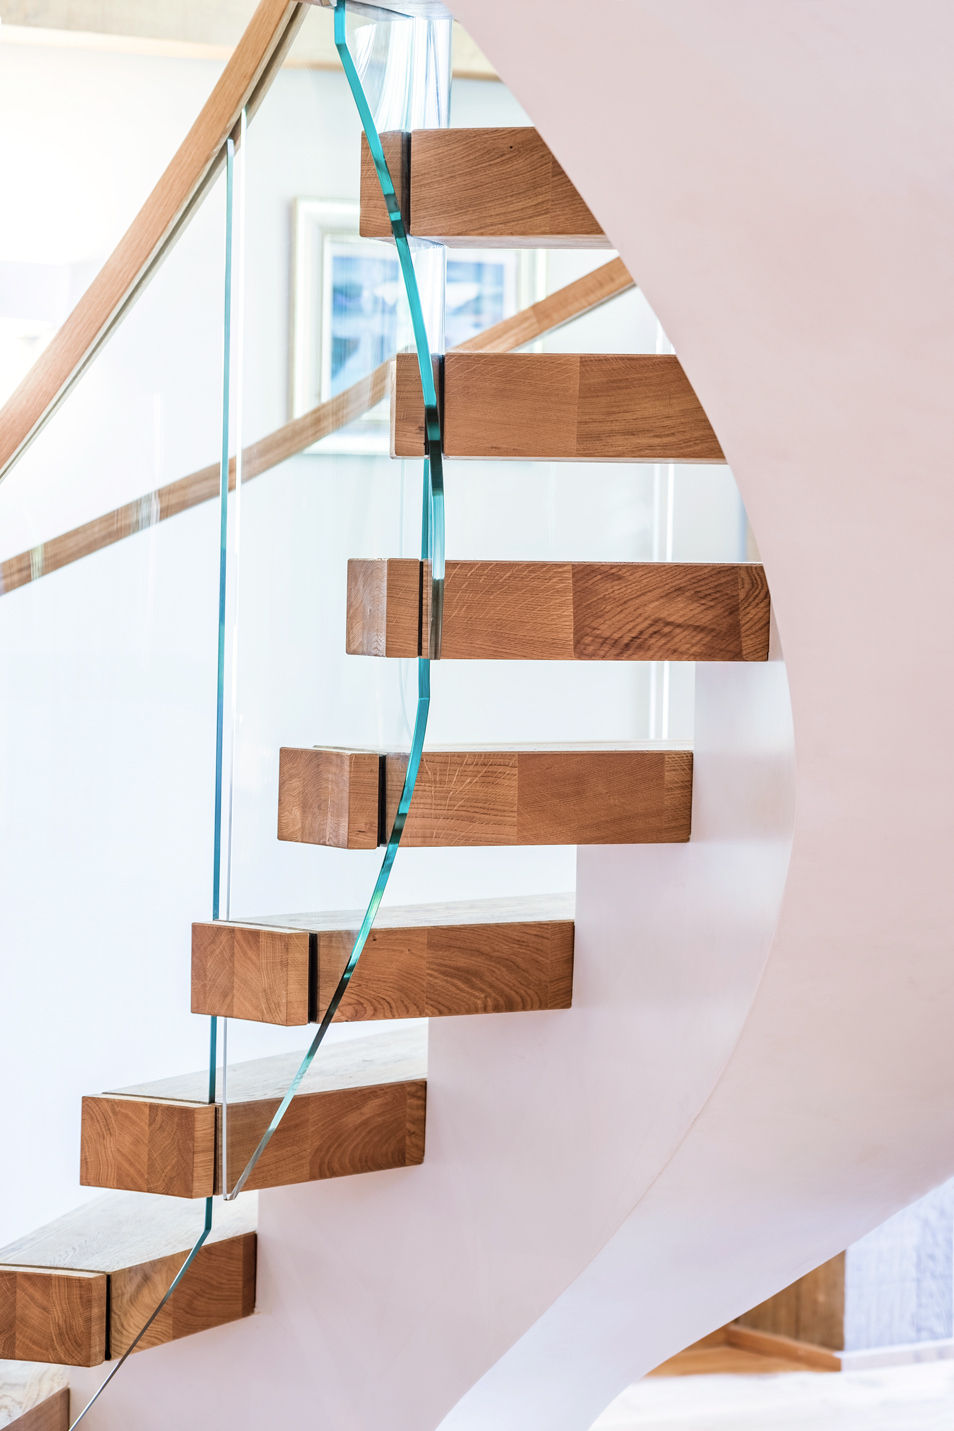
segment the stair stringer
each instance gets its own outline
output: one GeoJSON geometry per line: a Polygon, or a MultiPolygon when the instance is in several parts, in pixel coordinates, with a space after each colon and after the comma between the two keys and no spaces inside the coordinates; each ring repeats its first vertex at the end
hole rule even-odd
{"type": "MultiPolygon", "coordinates": [[[[672,1155],[732,1052],[765,964],[787,867],[792,816],[791,724],[784,666],[777,661],[699,667],[693,838],[690,844],[603,849],[612,898],[588,903],[577,921],[573,1008],[567,1011],[433,1020],[429,1037],[427,1148],[423,1166],[259,1193],[258,1315],[132,1359],[96,1408],[96,1431],[159,1431],[173,1412],[180,1427],[311,1424],[315,1417],[339,1431],[430,1431],[596,1257],[672,1155]]],[[[92,1382],[82,1371],[73,1380],[83,1393],[92,1382]]]]}
{"type": "MultiPolygon", "coordinates": [[[[763,557],[788,666],[795,729],[797,813],[790,871],[766,973],[728,1068],[671,1162],[593,1264],[445,1421],[443,1431],[517,1431],[581,1431],[628,1380],[808,1271],[953,1174],[951,882],[954,695],[950,630],[954,494],[950,480],[954,362],[954,204],[949,145],[954,99],[946,81],[954,15],[941,0],[927,0],[901,17],[890,0],[761,6],[744,0],[605,0],[590,13],[573,0],[549,0],[542,6],[456,0],[455,10],[520,98],[658,313],[734,469],[763,557]]],[[[613,897],[612,856],[582,852],[577,910],[613,897]]]]}

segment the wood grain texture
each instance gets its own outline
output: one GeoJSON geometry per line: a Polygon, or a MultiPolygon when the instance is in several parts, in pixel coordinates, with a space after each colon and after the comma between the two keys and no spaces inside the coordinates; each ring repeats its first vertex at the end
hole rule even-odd
{"type": "Polygon", "coordinates": [[[725,1328],[672,1357],[648,1374],[652,1377],[682,1377],[686,1376],[769,1375],[788,1372],[829,1371],[838,1369],[829,1365],[819,1366],[793,1355],[783,1345],[762,1350],[734,1344],[730,1339],[731,1328],[725,1328]]]}
{"type": "Polygon", "coordinates": [[[80,1185],[190,1198],[212,1196],[214,1184],[216,1114],[215,1106],[162,1099],[124,1098],[108,1095],[82,1098],[80,1185]]]}
{"type": "Polygon", "coordinates": [[[290,1026],[306,1024],[312,1016],[310,996],[315,939],[307,930],[263,928],[243,924],[205,923],[192,925],[192,1012],[290,1026]]]}
{"type": "MultiPolygon", "coordinates": [[[[194,1244],[202,1227],[201,1207],[168,1198],[114,1193],[85,1205],[0,1250],[0,1356],[70,1365],[94,1365],[121,1350],[158,1302],[194,1244]]],[[[147,1346],[250,1313],[254,1305],[255,1201],[241,1198],[216,1209],[214,1228],[168,1307],[150,1330],[147,1346]]]]}
{"type": "MultiPolygon", "coordinates": [[[[545,749],[425,750],[403,837],[405,847],[452,846],[665,843],[689,840],[691,819],[692,754],[685,750],[581,747],[545,749]]],[[[403,753],[386,758],[388,818],[396,809],[408,759],[403,753]]]]}
{"type": "Polygon", "coordinates": [[[69,1423],[69,1392],[66,1372],[60,1367],[33,1363],[5,1360],[0,1365],[0,1428],[5,1431],[14,1426],[19,1431],[67,1431],[69,1423]]]}
{"type": "MultiPolygon", "coordinates": [[[[386,1170],[420,1163],[423,1159],[427,1083],[420,1079],[310,1094],[298,1092],[246,1184],[249,1190],[289,1185],[314,1180],[386,1170]]],[[[230,1185],[235,1182],[255,1150],[279,1104],[279,1097],[230,1104],[228,1116],[228,1164],[230,1185]]]]}
{"type": "Polygon", "coordinates": [[[844,1349],[845,1283],[846,1259],[843,1253],[819,1267],[737,1319],[736,1326],[754,1331],[764,1332],[836,1351],[844,1349]]]}
{"type": "MultiPolygon", "coordinates": [[[[490,900],[380,910],[334,1021],[403,1019],[568,1008],[571,1000],[574,929],[572,896],[490,900]]],[[[225,924],[193,927],[202,932],[198,958],[193,944],[194,991],[197,983],[203,1008],[194,1011],[220,1015],[235,1007],[231,990],[237,985],[247,992],[241,1016],[278,1024],[305,1024],[308,1012],[307,999],[297,1006],[300,1016],[288,1017],[289,1004],[283,996],[292,964],[296,983],[316,989],[312,1020],[324,1015],[350,954],[364,911],[347,911],[314,915],[290,916],[300,927],[283,927],[281,919],[268,926],[225,924]],[[210,991],[221,990],[219,1003],[210,991]]]]}
{"type": "MultiPolygon", "coordinates": [[[[768,659],[770,604],[763,568],[742,564],[450,561],[446,563],[441,659],[740,661],[768,659]]],[[[428,588],[422,562],[404,558],[348,561],[347,651],[354,654],[411,657],[421,654],[421,631],[428,631],[428,588]]]]}
{"type": "MultiPolygon", "coordinates": [[[[574,929],[572,919],[530,920],[475,924],[468,922],[372,929],[337,1015],[340,1020],[400,1019],[567,1008],[571,1007],[574,929]]],[[[318,933],[318,1010],[326,1010],[354,943],[350,930],[318,933]]]]}
{"type": "MultiPolygon", "coordinates": [[[[402,1029],[325,1047],[313,1064],[246,1185],[249,1190],[394,1168],[422,1161],[426,1096],[426,1057],[419,1029],[402,1029]]],[[[233,1184],[247,1164],[299,1066],[299,1053],[237,1063],[228,1069],[228,1107],[226,1127],[229,1184],[233,1184]]],[[[136,1132],[135,1108],[188,1108],[201,1117],[207,1182],[190,1191],[184,1180],[177,1186],[167,1174],[160,1177],[165,1193],[181,1197],[207,1196],[220,1191],[222,1105],[205,1103],[207,1074],[202,1071],[123,1090],[105,1097],[122,1111],[113,1128],[120,1141],[136,1132]],[[132,1109],[127,1129],[120,1121],[132,1109]]],[[[91,1158],[99,1166],[108,1165],[108,1151],[96,1150],[91,1158]]],[[[139,1191],[159,1192],[159,1185],[148,1184],[139,1191]]]]}
{"type": "MultiPolygon", "coordinates": [[[[0,563],[0,596],[220,495],[220,467],[215,462],[0,563]]],[[[392,368],[390,359],[338,394],[244,448],[242,460],[243,484],[265,473],[363,415],[389,394],[392,368]]],[[[509,351],[565,324],[633,286],[632,279],[617,258],[474,337],[454,351],[509,351]]],[[[236,458],[230,460],[229,490],[235,490],[236,458]]]]}
{"type": "MultiPolygon", "coordinates": [[[[711,426],[677,358],[667,355],[531,353],[447,353],[443,373],[443,447],[447,456],[500,459],[652,462],[722,462],[726,459],[711,426]]],[[[392,456],[419,457],[424,453],[423,407],[419,377],[414,356],[400,353],[395,361],[391,415],[392,456]]]]}
{"type": "Polygon", "coordinates": [[[304,8],[287,0],[261,0],[232,56],[200,114],[126,233],[68,318],[0,412],[0,477],[43,425],[134,300],[184,224],[219,168],[226,140],[236,124],[243,108],[253,107],[261,97],[305,14],[304,8]]]}
{"type": "MultiPolygon", "coordinates": [[[[255,1304],[257,1238],[254,1231],[202,1246],[191,1268],[138,1345],[137,1352],[251,1315],[255,1304]]],[[[185,1259],[182,1250],[175,1254],[123,1268],[110,1275],[110,1357],[115,1358],[125,1352],[170,1285],[185,1259]]]]}
{"type": "MultiPolygon", "coordinates": [[[[409,137],[409,200],[406,220],[410,234],[439,240],[445,244],[479,246],[610,247],[601,227],[538,132],[530,126],[501,128],[414,130],[409,137]]],[[[362,235],[389,238],[392,233],[380,195],[374,193],[374,174],[367,146],[362,146],[362,235]]],[[[396,144],[398,135],[388,136],[396,144]]]]}
{"type": "Polygon", "coordinates": [[[839,1371],[843,1369],[843,1355],[824,1346],[803,1341],[780,1334],[757,1330],[735,1322],[727,1328],[728,1345],[742,1351],[761,1356],[784,1359],[815,1371],[839,1371]]]}
{"type": "Polygon", "coordinates": [[[70,1421],[70,1393],[67,1387],[62,1388],[40,1402],[11,1419],[4,1419],[2,1407],[2,1387],[0,1387],[0,1427],[5,1431],[69,1431],[70,1421]]]}
{"type": "Polygon", "coordinates": [[[282,748],[280,752],[278,834],[280,840],[318,844],[351,849],[373,849],[379,844],[379,757],[376,752],[338,749],[308,749],[282,748]]]}
{"type": "MultiPolygon", "coordinates": [[[[366,136],[362,135],[360,145],[360,194],[359,233],[362,237],[393,238],[393,231],[366,136]]],[[[405,131],[382,131],[380,137],[385,159],[406,229],[408,229],[410,196],[410,134],[405,131]]]]}
{"type": "MultiPolygon", "coordinates": [[[[491,748],[424,752],[402,843],[408,846],[580,844],[667,842],[688,841],[691,828],[692,756],[690,750],[653,747],[580,745],[568,747],[491,748]]],[[[326,807],[338,808],[354,797],[346,768],[328,764],[326,751],[318,748],[292,751],[300,777],[293,786],[280,784],[279,798],[293,801],[290,811],[279,813],[280,838],[345,847],[344,831],[326,818],[326,807]],[[326,788],[336,773],[342,785],[338,794],[326,788]],[[309,799],[317,799],[319,808],[310,809],[309,799]]],[[[384,755],[386,807],[382,835],[393,822],[406,771],[407,756],[404,752],[384,755]]],[[[360,786],[365,806],[354,814],[354,822],[369,830],[380,798],[368,780],[360,786]]]]}
{"type": "Polygon", "coordinates": [[[452,352],[510,352],[554,331],[585,313],[593,311],[611,299],[635,286],[635,282],[619,258],[615,258],[508,318],[503,320],[453,348],[452,352]]]}
{"type": "Polygon", "coordinates": [[[428,628],[422,624],[423,581],[424,569],[421,561],[387,560],[352,561],[348,561],[346,648],[348,653],[381,656],[418,656],[422,647],[422,635],[428,628]]]}
{"type": "Polygon", "coordinates": [[[107,1315],[107,1279],[104,1274],[91,1271],[67,1269],[62,1270],[0,1264],[0,1358],[85,1366],[98,1365],[106,1355],[107,1315]]]}

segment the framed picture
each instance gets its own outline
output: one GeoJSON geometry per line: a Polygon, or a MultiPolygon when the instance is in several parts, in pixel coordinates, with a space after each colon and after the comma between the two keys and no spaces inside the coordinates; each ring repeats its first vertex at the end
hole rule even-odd
{"type": "MultiPolygon", "coordinates": [[[[412,345],[413,339],[396,252],[392,244],[359,237],[357,204],[300,198],[294,208],[291,367],[291,416],[296,417],[360,379],[395,352],[412,345]]],[[[544,296],[545,254],[527,251],[454,249],[446,252],[445,347],[450,348],[544,296]]],[[[328,436],[308,450],[315,453],[386,454],[389,449],[389,415],[386,401],[347,428],[328,436]]]]}

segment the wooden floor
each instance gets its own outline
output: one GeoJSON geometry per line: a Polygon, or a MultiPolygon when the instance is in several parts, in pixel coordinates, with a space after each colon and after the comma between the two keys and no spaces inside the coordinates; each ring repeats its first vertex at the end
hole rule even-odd
{"type": "Polygon", "coordinates": [[[781,1356],[772,1356],[724,1344],[707,1346],[700,1344],[689,1348],[661,1365],[649,1376],[656,1377],[677,1377],[701,1375],[760,1375],[806,1371],[804,1364],[781,1356]]]}
{"type": "MultiPolygon", "coordinates": [[[[689,1374],[692,1369],[684,1362],[682,1375],[653,1376],[627,1389],[594,1424],[590,1431],[950,1431],[954,1424],[954,1365],[950,1360],[902,1367],[825,1374],[804,1371],[763,1374],[689,1374]]],[[[727,1347],[682,1353],[713,1368],[721,1361],[722,1371],[741,1370],[740,1357],[758,1362],[771,1360],[727,1347]]]]}

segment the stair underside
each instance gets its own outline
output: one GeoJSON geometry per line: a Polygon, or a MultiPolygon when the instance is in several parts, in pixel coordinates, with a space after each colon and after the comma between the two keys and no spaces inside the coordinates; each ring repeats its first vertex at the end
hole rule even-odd
{"type": "MultiPolygon", "coordinates": [[[[771,605],[762,567],[755,564],[449,561],[445,571],[441,659],[760,661],[768,658],[771,605]]],[[[429,585],[424,564],[409,558],[348,561],[347,650],[353,654],[398,657],[420,656],[429,630],[429,585]]]]}
{"type": "MultiPolygon", "coordinates": [[[[246,1186],[253,1189],[420,1164],[424,1154],[426,1087],[426,1034],[422,1028],[407,1026],[322,1046],[246,1186]]],[[[83,1099],[81,1182],[85,1185],[138,1190],[185,1198],[205,1197],[220,1191],[222,1105],[207,1103],[208,1074],[202,1071],[83,1099]]],[[[231,1065],[228,1071],[228,1179],[230,1188],[244,1169],[300,1065],[301,1054],[293,1053],[231,1065]]]]}
{"type": "MultiPolygon", "coordinates": [[[[381,908],[336,1015],[336,1021],[416,1018],[568,1008],[571,1000],[573,948],[573,899],[572,895],[381,908]]],[[[250,923],[203,923],[192,926],[192,1012],[295,1026],[323,1017],[349,956],[365,911],[284,916],[250,923]]]]}
{"type": "MultiPolygon", "coordinates": [[[[0,1250],[0,1358],[92,1367],[125,1351],[167,1289],[202,1230],[202,1209],[160,1198],[113,1194],[89,1203],[0,1250]]],[[[136,1349],[144,1349],[251,1314],[255,1297],[255,1198],[243,1198],[217,1208],[214,1228],[186,1277],[136,1349]]]]}
{"type": "MultiPolygon", "coordinates": [[[[610,745],[595,743],[584,745],[424,750],[402,841],[404,847],[660,843],[688,841],[691,821],[692,755],[688,749],[657,743],[610,745]]],[[[374,848],[386,839],[402,792],[407,766],[407,754],[332,748],[282,748],[279,756],[279,839],[345,848],[374,848]]]]}
{"type": "MultiPolygon", "coordinates": [[[[385,154],[409,234],[456,246],[609,247],[609,240],[561,166],[534,127],[391,131],[381,135],[385,154]]],[[[392,231],[367,143],[362,142],[360,234],[367,237],[392,239],[392,231]]]]}
{"type": "MultiPolygon", "coordinates": [[[[671,355],[625,354],[449,352],[443,359],[443,449],[448,458],[699,463],[726,461],[719,442],[677,358],[671,355]]],[[[422,457],[425,453],[423,400],[416,355],[407,352],[394,359],[391,399],[391,450],[397,457],[422,457]]]]}

